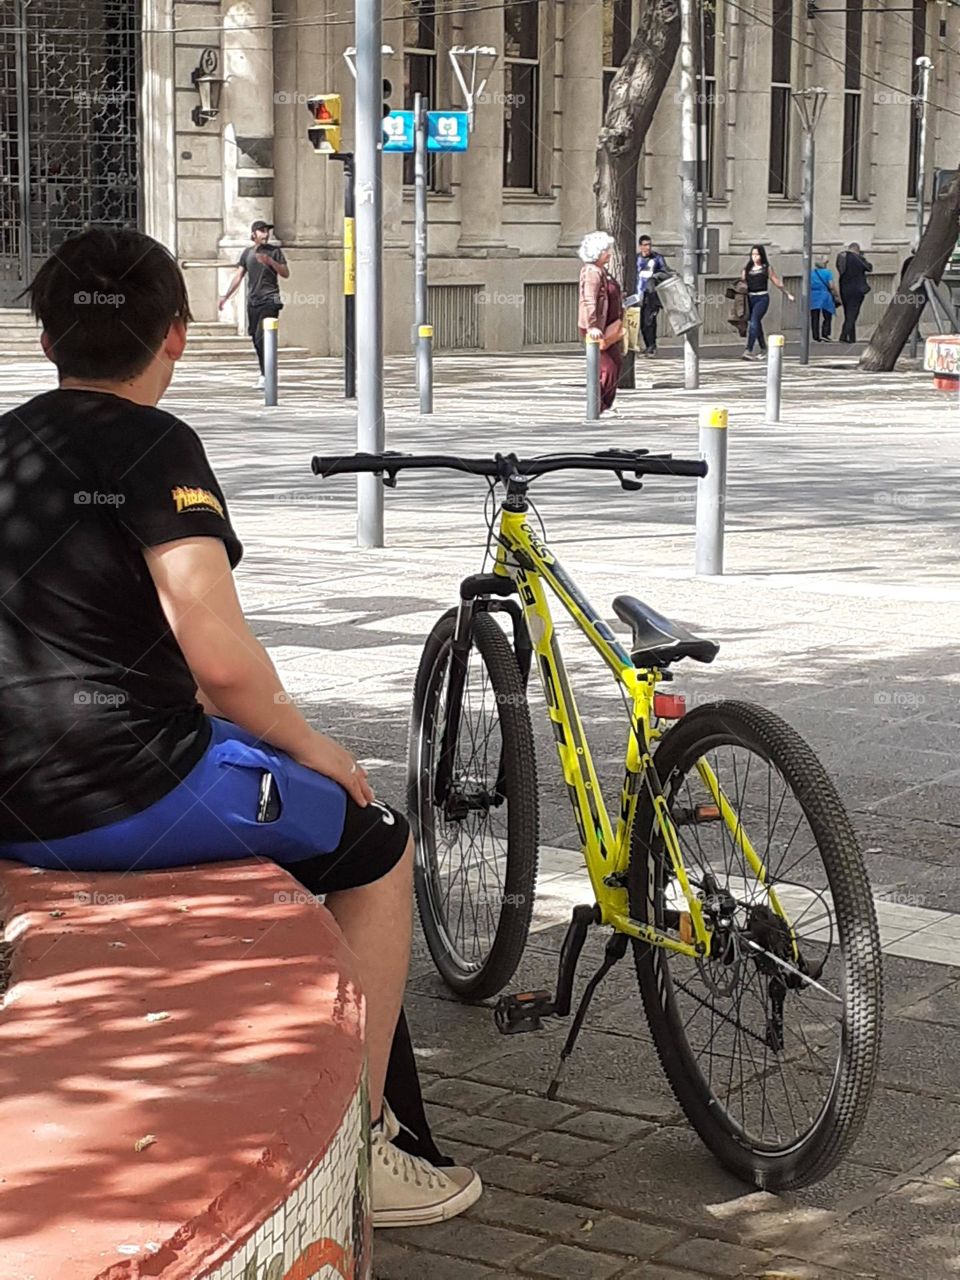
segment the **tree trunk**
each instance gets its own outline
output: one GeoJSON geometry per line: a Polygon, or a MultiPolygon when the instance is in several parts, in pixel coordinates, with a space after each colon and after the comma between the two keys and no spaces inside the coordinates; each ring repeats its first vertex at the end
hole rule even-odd
{"type": "Polygon", "coordinates": [[[887,372],[893,370],[905,344],[918,323],[926,300],[925,293],[919,283],[924,276],[939,283],[960,236],[960,170],[949,187],[933,205],[928,223],[915,256],[873,333],[859,363],[860,367],[869,371],[887,372]]]}
{"type": "MultiPolygon", "coordinates": [[[[609,232],[615,240],[610,270],[627,295],[636,291],[636,236],[637,172],[642,146],[672,69],[680,43],[680,0],[642,0],[637,32],[625,58],[611,82],[606,113],[598,139],[595,190],[598,229],[609,232]]],[[[633,354],[625,362],[619,385],[633,387],[633,354]]]]}

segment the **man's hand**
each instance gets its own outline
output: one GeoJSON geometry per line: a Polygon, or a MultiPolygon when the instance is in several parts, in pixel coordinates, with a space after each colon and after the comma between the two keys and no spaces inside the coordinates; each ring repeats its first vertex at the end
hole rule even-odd
{"type": "Polygon", "coordinates": [[[364,770],[353,755],[334,740],[320,733],[315,733],[311,742],[306,749],[295,756],[299,763],[330,778],[341,785],[360,807],[364,807],[375,797],[364,770]]]}
{"type": "Polygon", "coordinates": [[[602,340],[604,335],[602,330],[596,326],[587,330],[587,336],[595,340],[602,340]]]}
{"type": "Polygon", "coordinates": [[[275,267],[276,265],[275,261],[269,254],[262,252],[257,252],[255,256],[258,263],[263,266],[275,267]]]}
{"type": "Polygon", "coordinates": [[[226,297],[220,297],[218,304],[218,312],[223,310],[228,300],[226,297]]]}

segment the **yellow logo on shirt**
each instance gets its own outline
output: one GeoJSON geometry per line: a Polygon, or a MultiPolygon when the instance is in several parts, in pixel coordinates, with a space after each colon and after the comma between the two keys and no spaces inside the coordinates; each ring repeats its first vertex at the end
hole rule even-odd
{"type": "Polygon", "coordinates": [[[212,493],[202,488],[179,486],[171,490],[171,495],[176,506],[178,512],[199,508],[205,508],[213,511],[221,517],[225,518],[222,504],[212,493]]]}

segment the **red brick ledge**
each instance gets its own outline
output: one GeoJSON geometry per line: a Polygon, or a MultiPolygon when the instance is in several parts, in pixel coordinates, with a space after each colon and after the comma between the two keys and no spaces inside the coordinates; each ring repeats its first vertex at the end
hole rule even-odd
{"type": "MultiPolygon", "coordinates": [[[[222,1267],[287,1203],[303,1204],[303,1181],[316,1168],[350,1116],[364,1123],[362,1001],[350,954],[332,918],[274,864],[246,861],[169,871],[119,875],[73,875],[0,862],[0,911],[12,949],[11,981],[0,1014],[0,1227],[5,1274],[24,1280],[190,1280],[234,1270],[222,1267]]],[[[341,1270],[364,1274],[350,1239],[341,1241],[341,1270]]],[[[288,1260],[317,1249],[301,1232],[288,1260]]],[[[361,1252],[369,1258],[369,1231],[360,1212],[361,1252]]],[[[363,1151],[362,1130],[352,1146],[363,1151]]]]}

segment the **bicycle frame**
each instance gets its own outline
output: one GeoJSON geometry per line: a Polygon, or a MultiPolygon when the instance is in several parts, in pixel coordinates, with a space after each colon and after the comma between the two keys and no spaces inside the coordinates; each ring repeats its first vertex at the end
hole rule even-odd
{"type": "MultiPolygon", "coordinates": [[[[602,923],[641,941],[692,957],[709,955],[711,935],[699,896],[691,886],[680,847],[680,841],[653,765],[651,745],[660,734],[652,728],[654,693],[663,674],[657,669],[638,669],[615,636],[529,524],[527,511],[502,508],[493,576],[512,579],[516,586],[532,649],[535,654],[564,777],[580,837],[582,851],[602,923]],[[563,661],[545,586],[550,588],[622,686],[631,707],[619,812],[615,827],[607,811],[577,705],[563,661]],[[690,916],[693,940],[689,943],[631,918],[626,883],[632,829],[642,782],[649,787],[657,825],[690,916]]],[[[696,767],[737,847],[766,890],[771,909],[789,925],[795,955],[798,948],[793,928],[766,877],[765,869],[706,759],[696,767]]]]}

